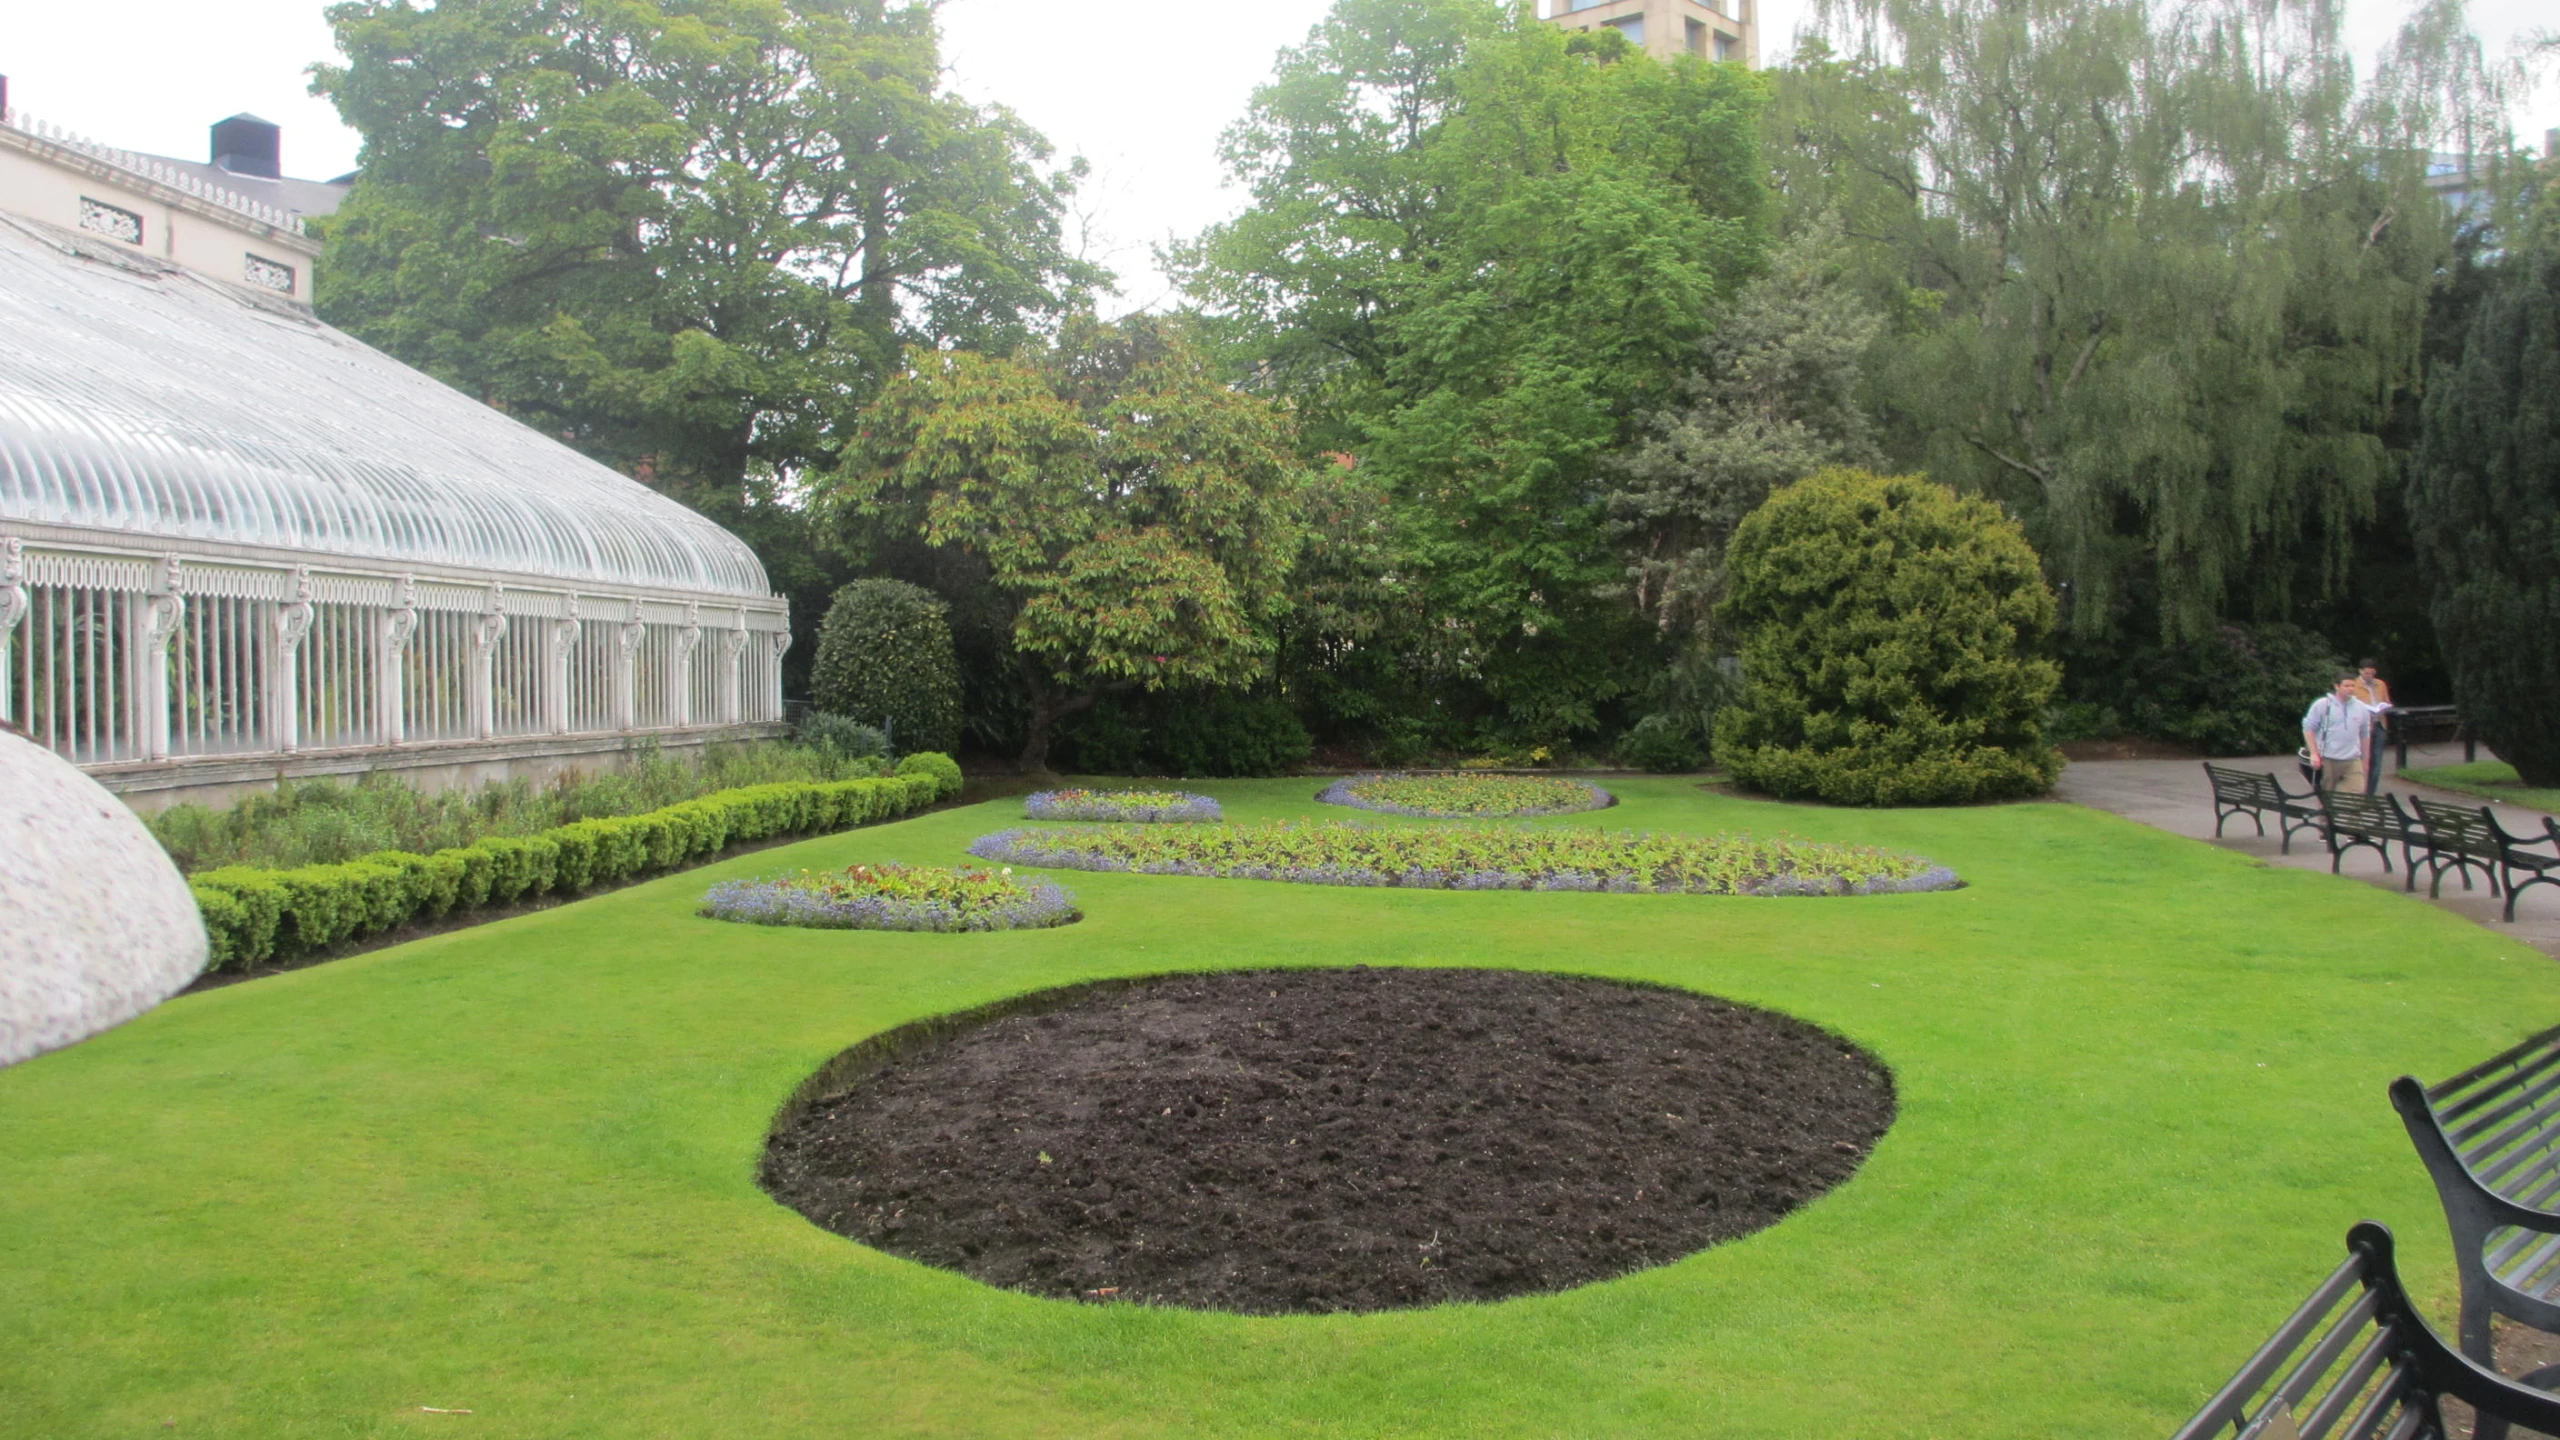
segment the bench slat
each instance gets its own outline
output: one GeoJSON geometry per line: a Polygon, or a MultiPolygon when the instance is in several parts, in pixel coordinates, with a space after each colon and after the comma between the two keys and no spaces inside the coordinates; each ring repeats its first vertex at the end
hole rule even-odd
{"type": "Polygon", "coordinates": [[[2560,1045],[2560,1026],[2556,1026],[2525,1039],[2509,1049],[2427,1089],[2426,1094],[2431,1104],[2468,1087],[2477,1080],[2515,1062],[2536,1048],[2560,1045]]]}
{"type": "Polygon", "coordinates": [[[2374,1331],[2361,1351],[2356,1354],[2319,1404],[2297,1420],[2300,1440],[2326,1440],[2341,1417],[2366,1388],[2376,1373],[2386,1367],[2398,1352],[2399,1338],[2387,1325],[2374,1331]]]}

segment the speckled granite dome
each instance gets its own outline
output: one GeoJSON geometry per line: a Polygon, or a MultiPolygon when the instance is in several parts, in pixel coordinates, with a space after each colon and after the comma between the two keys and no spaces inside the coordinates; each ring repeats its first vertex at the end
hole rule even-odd
{"type": "Polygon", "coordinates": [[[29,742],[0,731],[0,1067],[73,1043],[144,1013],[191,982],[207,964],[208,940],[186,882],[142,823],[121,801],[62,759],[29,742]]]}

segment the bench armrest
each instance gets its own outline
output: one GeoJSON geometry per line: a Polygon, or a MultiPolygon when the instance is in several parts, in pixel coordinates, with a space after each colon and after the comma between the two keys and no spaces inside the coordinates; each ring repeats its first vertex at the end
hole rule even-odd
{"type": "Polygon", "coordinates": [[[2509,1226],[2560,1236],[2560,1213],[2521,1204],[2491,1189],[2455,1151],[2420,1082],[2406,1074],[2388,1087],[2393,1106],[2401,1115],[2412,1140],[2447,1201],[2453,1200],[2457,1188],[2492,1226],[2509,1226]]]}

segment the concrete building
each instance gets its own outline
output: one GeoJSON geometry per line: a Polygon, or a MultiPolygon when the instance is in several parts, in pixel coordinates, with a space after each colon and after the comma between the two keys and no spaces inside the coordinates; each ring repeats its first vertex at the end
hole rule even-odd
{"type": "Polygon", "coordinates": [[[1760,46],[1753,0],[1579,0],[1542,0],[1543,13],[1550,22],[1566,29],[1590,31],[1607,25],[1656,57],[1667,60],[1687,53],[1712,61],[1737,61],[1756,68],[1760,62],[1760,46]]]}
{"type": "Polygon", "coordinates": [[[398,771],[431,785],[613,765],[645,742],[675,748],[778,729],[788,613],[745,543],[677,503],[320,322],[309,309],[321,248],[303,218],[334,208],[344,183],[293,181],[278,173],[276,128],[245,115],[218,123],[206,165],[120,151],[0,108],[0,720],[143,808],[311,775],[398,771]]]}

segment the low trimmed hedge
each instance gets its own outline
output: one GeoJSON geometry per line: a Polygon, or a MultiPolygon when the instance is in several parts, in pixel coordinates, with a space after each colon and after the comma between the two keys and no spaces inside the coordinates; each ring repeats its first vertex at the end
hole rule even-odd
{"type": "Polygon", "coordinates": [[[895,776],[830,782],[783,782],[722,791],[641,815],[580,821],[530,836],[492,838],[426,855],[387,850],[346,862],[277,870],[235,865],[189,877],[212,944],[211,970],[241,969],[302,956],[418,921],[555,894],[564,895],[683,866],[732,846],[784,836],[824,833],[900,816],[960,792],[960,769],[946,756],[928,753],[909,756],[895,776]]]}

